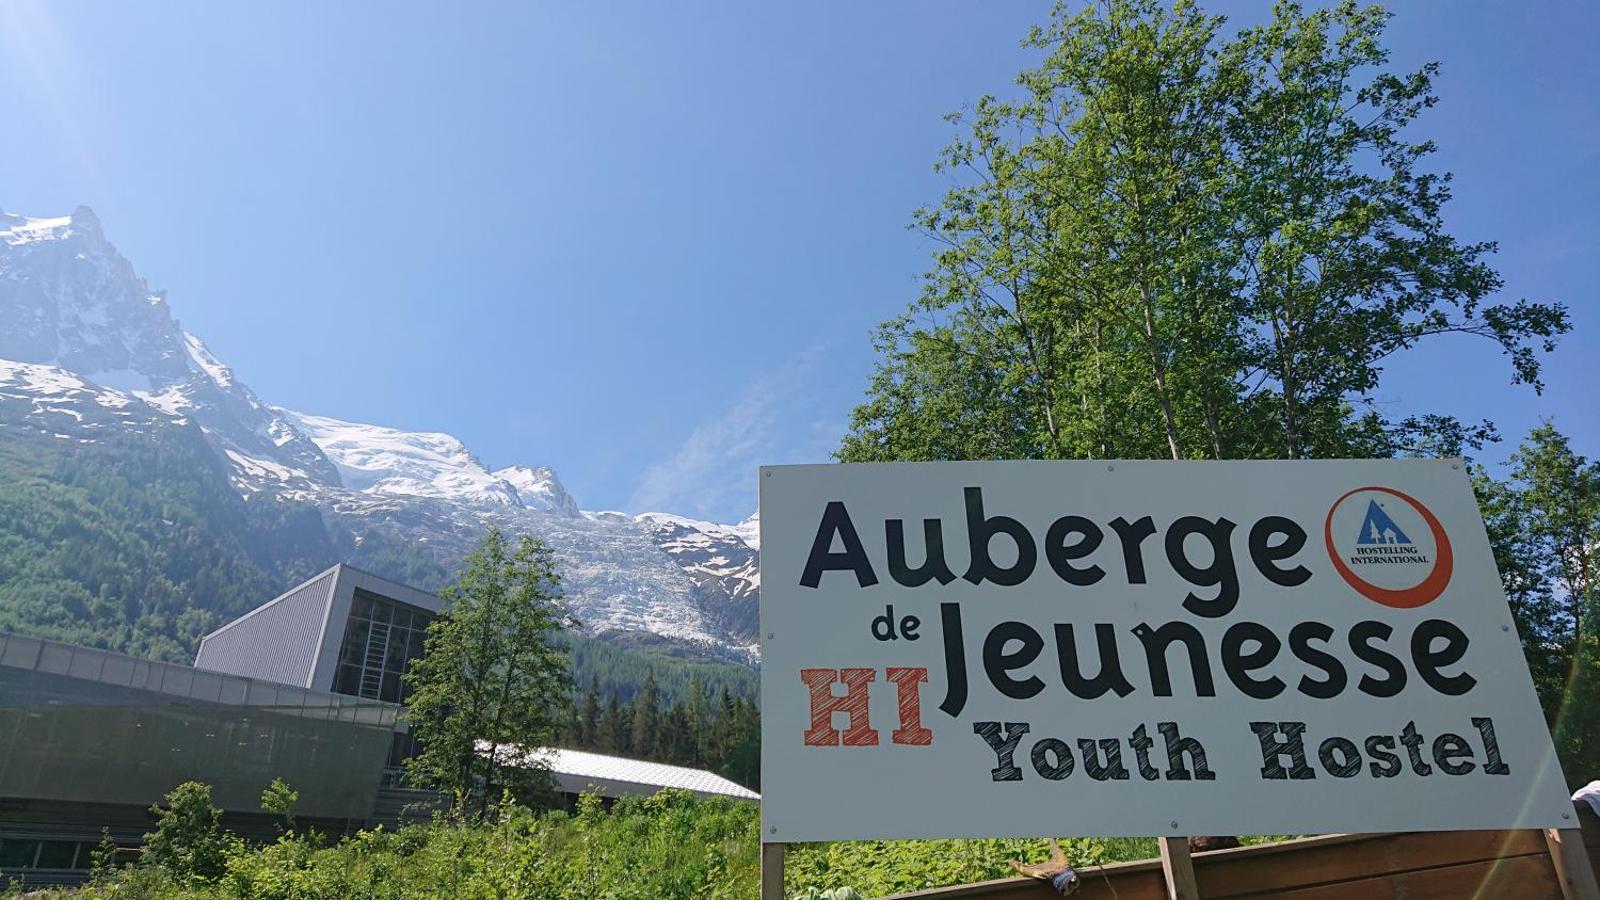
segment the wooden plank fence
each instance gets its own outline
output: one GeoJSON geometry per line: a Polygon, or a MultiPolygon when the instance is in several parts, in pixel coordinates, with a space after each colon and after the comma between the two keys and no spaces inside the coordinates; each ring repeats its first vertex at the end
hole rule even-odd
{"type": "MultiPolygon", "coordinates": [[[[1259,900],[1270,897],[1298,900],[1367,900],[1371,898],[1405,898],[1411,900],[1458,898],[1533,900],[1592,897],[1593,875],[1574,869],[1564,887],[1557,859],[1565,854],[1569,868],[1583,863],[1600,870],[1600,821],[1584,803],[1575,805],[1574,821],[1582,830],[1563,833],[1564,842],[1547,838],[1546,832],[1527,830],[1334,835],[1195,854],[1193,864],[1198,896],[1207,900],[1259,900]]],[[[1082,900],[1165,900],[1170,896],[1161,858],[1079,869],[1084,887],[1073,896],[1082,900]]],[[[969,898],[1037,900],[1056,896],[1044,882],[1021,878],[1012,878],[895,895],[900,900],[965,900],[969,898]]]]}

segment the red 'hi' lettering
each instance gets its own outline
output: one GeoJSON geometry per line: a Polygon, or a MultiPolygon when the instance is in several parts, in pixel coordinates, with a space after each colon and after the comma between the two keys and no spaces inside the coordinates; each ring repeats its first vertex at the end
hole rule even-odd
{"type": "Polygon", "coordinates": [[[932,732],[920,723],[920,693],[918,684],[928,682],[928,670],[923,667],[887,667],[886,678],[897,686],[899,725],[891,734],[892,742],[899,745],[928,746],[932,741],[932,732]]]}
{"type": "Polygon", "coordinates": [[[875,746],[878,742],[878,732],[870,727],[868,710],[869,684],[875,680],[876,672],[873,668],[848,668],[837,670],[826,668],[801,669],[801,679],[810,689],[811,726],[804,734],[804,744],[808,746],[838,746],[841,742],[841,732],[832,726],[832,713],[843,712],[850,722],[842,735],[843,746],[875,746]],[[835,696],[832,689],[836,681],[843,681],[847,692],[842,696],[835,696]]]}

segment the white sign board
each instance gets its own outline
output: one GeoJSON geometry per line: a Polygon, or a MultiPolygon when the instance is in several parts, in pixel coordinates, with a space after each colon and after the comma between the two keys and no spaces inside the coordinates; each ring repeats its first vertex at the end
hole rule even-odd
{"type": "Polygon", "coordinates": [[[1456,462],[1419,461],[924,463],[774,467],[761,470],[761,566],[763,839],[767,841],[985,836],[1311,833],[1569,826],[1572,811],[1466,474],[1456,462]]]}

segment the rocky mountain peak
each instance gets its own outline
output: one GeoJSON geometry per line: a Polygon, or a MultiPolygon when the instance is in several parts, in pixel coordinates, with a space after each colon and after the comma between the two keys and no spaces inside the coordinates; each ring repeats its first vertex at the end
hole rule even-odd
{"type": "Polygon", "coordinates": [[[514,465],[494,471],[493,475],[514,487],[524,507],[553,514],[574,517],[581,515],[578,504],[561,483],[554,470],[547,466],[532,466],[514,465]]]}
{"type": "Polygon", "coordinates": [[[401,430],[284,410],[262,403],[242,379],[198,338],[180,328],[161,292],[153,291],[107,239],[94,212],[82,206],[69,216],[41,219],[0,212],[0,384],[0,413],[66,441],[93,443],[110,429],[152,431],[196,425],[242,496],[309,504],[343,558],[380,567],[396,558],[423,559],[440,571],[449,572],[488,526],[539,536],[555,549],[562,564],[565,604],[594,632],[647,632],[742,660],[754,657],[757,574],[753,527],[719,525],[668,515],[585,514],[549,466],[513,465],[491,471],[458,438],[446,433],[401,430]]]}

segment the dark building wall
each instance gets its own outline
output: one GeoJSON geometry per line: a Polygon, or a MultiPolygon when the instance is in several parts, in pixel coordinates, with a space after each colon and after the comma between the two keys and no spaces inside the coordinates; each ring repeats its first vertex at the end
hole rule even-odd
{"type": "Polygon", "coordinates": [[[226,810],[258,813],[261,790],[279,776],[300,793],[300,812],[309,817],[364,820],[371,814],[392,740],[397,707],[123,657],[101,651],[0,634],[0,798],[150,806],[181,782],[193,780],[212,784],[214,804],[226,810]]]}
{"type": "MultiPolygon", "coordinates": [[[[34,888],[47,885],[80,883],[88,877],[94,851],[105,837],[117,846],[116,860],[119,865],[137,861],[144,835],[154,830],[158,821],[147,807],[51,800],[0,798],[0,893],[7,885],[34,888]]],[[[250,843],[267,843],[282,833],[283,820],[275,815],[224,812],[221,826],[250,843]]],[[[354,833],[366,824],[360,820],[326,819],[296,815],[296,828],[335,837],[354,833]]]]}

